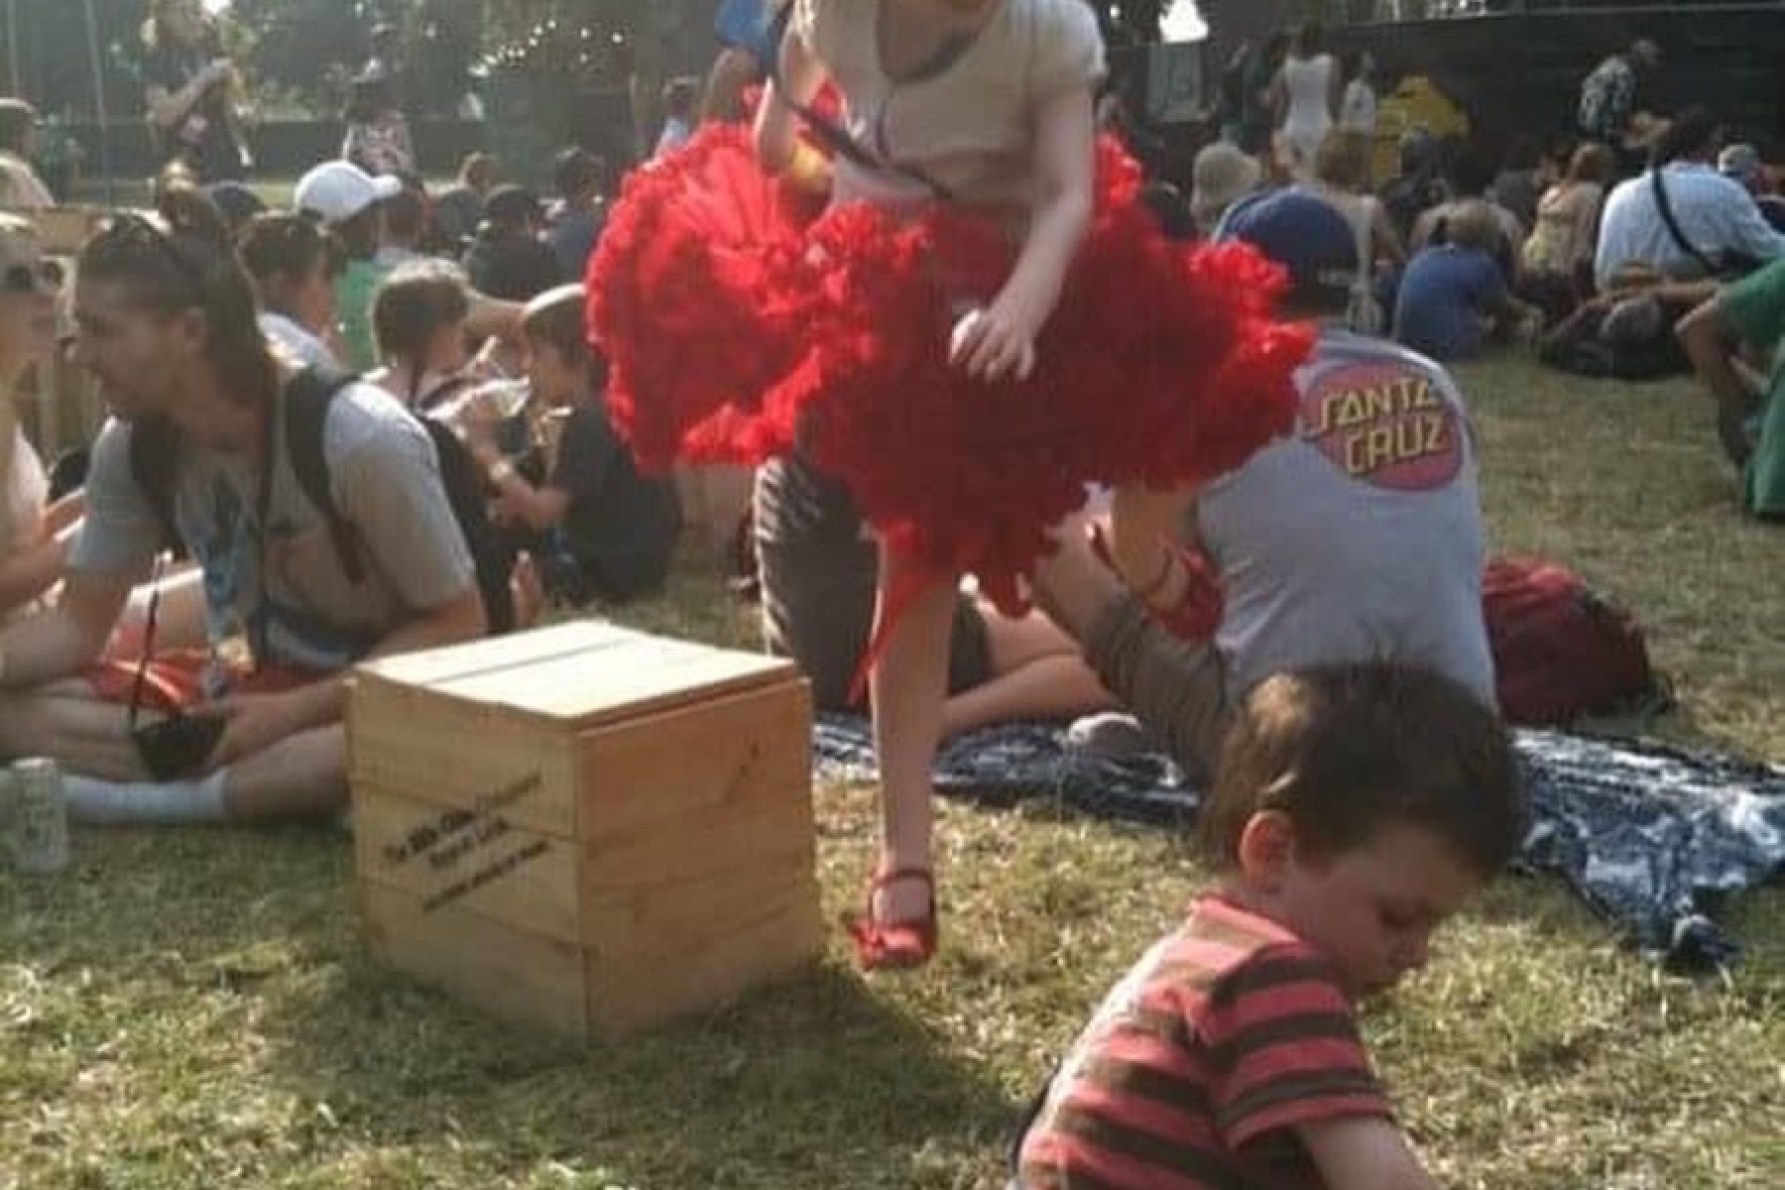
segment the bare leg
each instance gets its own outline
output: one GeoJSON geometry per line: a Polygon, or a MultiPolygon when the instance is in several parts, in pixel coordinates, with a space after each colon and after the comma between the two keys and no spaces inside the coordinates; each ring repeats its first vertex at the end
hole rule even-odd
{"type": "MultiPolygon", "coordinates": [[[[126,710],[98,700],[85,682],[71,681],[25,693],[0,693],[0,756],[15,758],[26,755],[52,757],[67,772],[111,782],[145,782],[150,779],[128,734],[126,710]]],[[[231,821],[251,822],[323,816],[343,809],[347,798],[345,728],[335,725],[295,735],[231,767],[224,791],[225,808],[231,821]]]]}
{"type": "Polygon", "coordinates": [[[226,813],[231,822],[256,822],[323,818],[345,809],[348,798],[345,728],[339,723],[289,737],[231,767],[224,792],[226,813]]]}
{"type": "Polygon", "coordinates": [[[944,705],[943,734],[949,736],[990,724],[1026,718],[1058,718],[1109,709],[1118,705],[1080,655],[1079,644],[1043,613],[1035,612],[1016,620],[1001,615],[988,605],[980,605],[986,626],[992,676],[988,682],[949,698],[944,705]]]}
{"type": "MultiPolygon", "coordinates": [[[[869,676],[875,743],[881,773],[883,829],[881,871],[931,868],[932,804],[932,770],[940,737],[956,591],[954,581],[933,582],[906,605],[869,676]]],[[[910,880],[889,884],[876,899],[874,914],[882,923],[920,919],[930,911],[922,885],[910,880]]],[[[910,573],[882,544],[880,548],[880,577],[876,622],[883,623],[888,611],[888,597],[910,573]]]]}

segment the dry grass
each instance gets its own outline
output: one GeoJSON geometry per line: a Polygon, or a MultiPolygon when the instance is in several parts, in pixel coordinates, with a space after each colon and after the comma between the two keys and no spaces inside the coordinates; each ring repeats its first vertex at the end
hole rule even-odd
{"type": "MultiPolygon", "coordinates": [[[[333,833],[82,835],[75,869],[49,883],[0,878],[0,1187],[584,1187],[995,1188],[1006,1129],[1101,991],[1167,923],[1202,874],[1166,836],[1061,815],[1045,805],[1008,813],[944,807],[945,957],[920,976],[862,982],[836,946],[822,967],[797,984],[639,1042],[582,1053],[498,1027],[366,962],[351,919],[348,851],[333,833]]],[[[1616,947],[1601,925],[1552,883],[1506,882],[1451,932],[1431,973],[1368,1015],[1368,1028],[1409,1125],[1450,1186],[1704,1190],[1777,1187],[1785,1164],[1785,896],[1777,889],[1746,898],[1736,915],[1751,954],[1728,983],[1676,981],[1616,947]]],[[[1785,760],[1784,531],[1746,527],[1731,514],[1733,484],[1715,463],[1703,408],[1684,386],[1577,389],[1511,361],[1466,370],[1488,472],[1487,498],[1498,547],[1565,559],[1640,610],[1686,707],[1669,730],[1785,760]]],[[[863,789],[818,792],[827,913],[852,904],[867,856],[874,803],[863,789]]],[[[713,582],[689,571],[666,602],[629,618],[658,629],[743,642],[749,626],[713,582]]]]}

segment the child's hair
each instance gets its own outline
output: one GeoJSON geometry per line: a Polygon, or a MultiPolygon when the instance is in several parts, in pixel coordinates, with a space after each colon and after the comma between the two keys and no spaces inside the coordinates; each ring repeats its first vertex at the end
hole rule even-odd
{"type": "Polygon", "coordinates": [[[325,262],[331,275],[339,269],[339,249],[326,232],[308,217],[290,213],[269,213],[256,216],[249,221],[238,237],[238,254],[264,300],[267,284],[280,279],[296,283],[310,277],[318,266],[325,262]]]}
{"type": "Polygon", "coordinates": [[[275,400],[281,383],[277,366],[259,326],[252,282],[236,253],[221,213],[200,192],[178,185],[157,197],[159,222],[134,214],[117,214],[85,243],[79,255],[78,272],[84,280],[119,284],[131,305],[171,316],[193,309],[203,313],[208,330],[206,354],[230,396],[244,404],[263,406],[275,400]]]}
{"type": "Polygon", "coordinates": [[[1528,805],[1507,732],[1495,713],[1454,682],[1417,668],[1375,663],[1314,668],[1268,678],[1247,696],[1223,745],[1215,789],[1202,815],[1201,839],[1218,863],[1237,865],[1241,836],[1254,813],[1275,810],[1290,817],[1298,840],[1315,858],[1332,857],[1365,844],[1375,831],[1398,822],[1436,833],[1474,872],[1487,877],[1502,868],[1516,851],[1527,831],[1528,805]]]}
{"type": "Polygon", "coordinates": [[[584,285],[571,283],[546,291],[528,303],[523,310],[521,328],[529,344],[552,347],[568,365],[581,363],[588,369],[593,387],[600,388],[605,382],[605,361],[589,344],[586,333],[585,312],[586,306],[584,285]]]}
{"type": "Polygon", "coordinates": [[[411,381],[417,384],[427,349],[441,329],[463,322],[469,315],[469,295],[464,273],[457,266],[445,261],[427,260],[403,264],[384,281],[375,295],[371,314],[376,345],[381,359],[407,364],[415,374],[411,381]]]}

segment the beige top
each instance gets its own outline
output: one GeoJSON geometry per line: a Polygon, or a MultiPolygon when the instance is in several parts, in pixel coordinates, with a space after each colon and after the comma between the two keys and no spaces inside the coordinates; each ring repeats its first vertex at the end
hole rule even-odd
{"type": "Polygon", "coordinates": [[[1568,275],[1582,262],[1590,264],[1594,258],[1598,218],[1603,199],[1603,188],[1595,182],[1563,183],[1550,188],[1541,198],[1537,210],[1535,227],[1523,248],[1523,265],[1531,273],[1568,275]]]}
{"type": "MultiPolygon", "coordinates": [[[[1034,115],[1039,107],[1070,88],[1093,88],[1105,71],[1104,49],[1093,12],[1083,0],[1005,0],[959,57],[932,77],[904,82],[889,80],[882,68],[877,31],[881,0],[796,0],[792,25],[844,95],[847,129],[860,145],[901,166],[918,168],[966,205],[1031,207],[1034,202],[1034,115]]],[[[835,165],[833,200],[902,206],[929,201],[935,195],[922,181],[840,160],[835,165]]]]}

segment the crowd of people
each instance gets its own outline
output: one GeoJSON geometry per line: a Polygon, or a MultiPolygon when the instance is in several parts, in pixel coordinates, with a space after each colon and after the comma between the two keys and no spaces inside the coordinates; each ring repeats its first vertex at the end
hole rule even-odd
{"type": "MultiPolygon", "coordinates": [[[[1526,821],[1481,611],[1485,542],[1466,394],[1445,364],[1522,341],[1570,367],[1586,352],[1646,342],[1699,370],[1755,511],[1785,514],[1785,393],[1760,356],[1785,338],[1785,246],[1764,165],[1699,108],[1662,120],[1639,109],[1637,80],[1661,55],[1641,42],[1586,77],[1574,143],[1541,148],[1404,137],[1398,176],[1376,187],[1374,63],[1333,59],[1316,24],[1236,54],[1223,78],[1223,137],[1198,154],[1189,195],[1160,180],[1111,196],[1095,168],[1095,101],[1107,71],[1096,23],[1079,0],[797,0],[782,6],[727,0],[715,21],[722,48],[707,82],[672,81],[648,169],[673,180],[678,163],[731,146],[798,189],[911,222],[941,204],[988,218],[1015,252],[997,286],[946,307],[946,329],[893,328],[895,365],[828,356],[826,384],[880,392],[854,369],[937,367],[962,401],[1021,387],[1063,363],[1049,320],[1120,211],[1144,209],[1148,261],[1269,261],[1284,287],[1269,320],[1243,324],[1283,362],[1281,384],[1221,396],[1264,426],[1208,474],[1180,468],[1151,485],[1112,465],[1026,562],[1021,609],[876,531],[883,501],[865,462],[837,465],[835,408],[812,403],[797,440],[758,467],[749,522],[766,645],[799,661],[821,708],[872,713],[883,779],[881,848],[851,940],[865,969],[921,965],[940,943],[928,775],[941,737],[1007,719],[1074,719],[1078,747],[1165,750],[1212,792],[1201,829],[1219,868],[1218,884],[1112,993],[1039,1097],[1014,1158],[1013,1186],[1152,1186],[1169,1169],[1222,1185],[1295,1169],[1330,1187],[1432,1185],[1392,1115],[1355,1027],[1354,1002],[1423,966],[1431,933],[1512,856],[1526,821]],[[704,135],[761,85],[751,144],[704,135]]],[[[25,214],[0,217],[0,384],[48,362],[66,318],[73,361],[96,378],[113,416],[56,490],[9,400],[0,410],[0,756],[48,752],[64,764],[69,810],[87,824],[233,823],[337,815],[345,808],[344,678],[358,661],[526,626],[546,607],[651,598],[668,576],[682,520],[672,482],[645,472],[629,429],[644,329],[587,318],[622,253],[604,248],[617,182],[608,163],[575,146],[557,154],[551,205],[474,153],[445,192],[430,194],[381,58],[356,77],[342,156],[307,171],[278,211],[236,181],[249,161],[226,115],[227,64],[209,54],[192,0],[153,0],[159,56],[146,104],[173,157],[149,213],[117,213],[81,248],[70,293],[25,214]]],[[[0,199],[26,212],[49,203],[29,174],[31,108],[0,100],[0,199]]],[[[1187,420],[1228,413],[1181,374],[1187,420]]]]}

